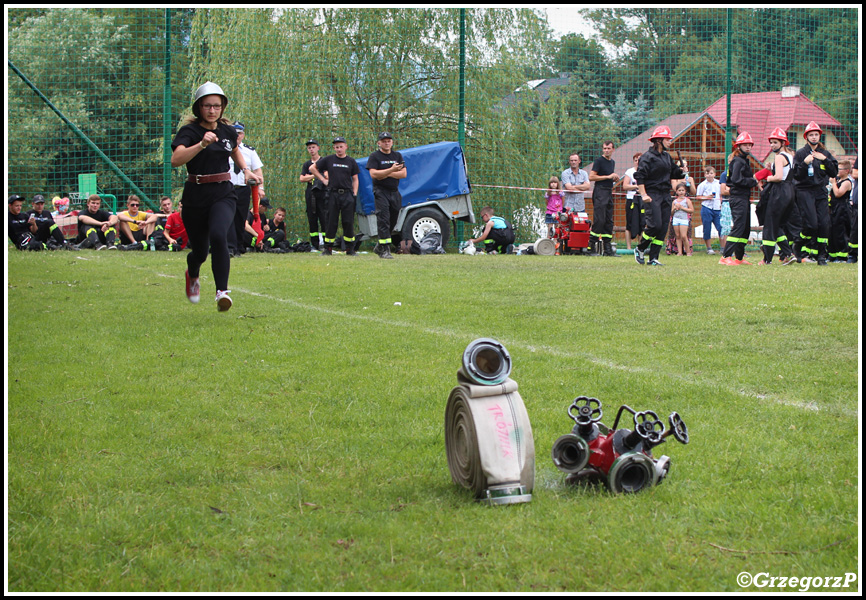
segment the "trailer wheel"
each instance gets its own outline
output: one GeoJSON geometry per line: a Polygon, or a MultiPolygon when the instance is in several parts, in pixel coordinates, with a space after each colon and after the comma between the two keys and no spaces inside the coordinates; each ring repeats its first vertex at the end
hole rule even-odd
{"type": "Polygon", "coordinates": [[[448,219],[438,210],[431,208],[422,208],[412,212],[404,223],[402,231],[402,236],[404,240],[412,239],[419,243],[424,236],[431,231],[436,231],[442,234],[442,246],[445,247],[450,236],[450,225],[448,219]]]}

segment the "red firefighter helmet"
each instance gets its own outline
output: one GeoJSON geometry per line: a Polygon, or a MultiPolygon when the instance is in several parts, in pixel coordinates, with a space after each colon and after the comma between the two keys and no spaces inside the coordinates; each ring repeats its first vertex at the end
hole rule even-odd
{"type": "Polygon", "coordinates": [[[808,135],[811,131],[818,131],[819,133],[823,133],[823,131],[815,121],[811,121],[807,126],[803,134],[804,140],[808,135]]]}
{"type": "Polygon", "coordinates": [[[768,141],[775,139],[782,141],[784,145],[788,145],[788,141],[786,131],[779,127],[775,127],[768,137],[768,141]]]}
{"type": "Polygon", "coordinates": [[[736,147],[743,144],[755,144],[751,137],[749,133],[744,131],[744,132],[740,133],[736,139],[733,143],[733,146],[736,147]]]}
{"type": "Polygon", "coordinates": [[[673,139],[669,126],[660,125],[655,128],[649,140],[658,139],[673,139]]]}

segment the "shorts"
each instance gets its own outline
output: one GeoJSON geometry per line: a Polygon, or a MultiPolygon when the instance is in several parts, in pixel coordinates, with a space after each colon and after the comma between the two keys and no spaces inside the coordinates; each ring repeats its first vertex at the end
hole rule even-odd
{"type": "Polygon", "coordinates": [[[733,221],[731,213],[730,204],[727,200],[722,203],[721,216],[721,228],[720,237],[727,237],[730,233],[733,221]]]}
{"type": "Polygon", "coordinates": [[[546,214],[545,217],[545,224],[555,224],[559,221],[558,220],[554,214],[546,214]]]}
{"type": "Polygon", "coordinates": [[[671,223],[675,226],[688,226],[689,224],[689,220],[687,219],[673,219],[671,223]]]}

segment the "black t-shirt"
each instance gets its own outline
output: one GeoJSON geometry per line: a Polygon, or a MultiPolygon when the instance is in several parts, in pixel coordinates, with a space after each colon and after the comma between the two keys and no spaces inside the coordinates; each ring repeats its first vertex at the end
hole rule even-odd
{"type": "MultiPolygon", "coordinates": [[[[209,145],[185,164],[189,173],[202,175],[224,173],[229,172],[229,158],[233,149],[237,146],[237,133],[234,127],[218,121],[217,128],[213,131],[219,139],[209,145]]],[[[182,126],[174,138],[171,146],[173,150],[180,146],[191,147],[201,142],[208,130],[196,122],[182,126]]]]}
{"type": "Polygon", "coordinates": [[[317,161],[316,168],[321,174],[328,173],[328,189],[331,190],[343,189],[353,191],[353,176],[359,174],[359,168],[356,161],[352,158],[348,156],[339,159],[336,155],[330,155],[317,161]]]}
{"type": "MultiPolygon", "coordinates": [[[[203,175],[224,173],[229,172],[229,158],[233,149],[237,146],[237,133],[234,127],[219,121],[215,133],[218,139],[201,151],[186,164],[188,173],[203,175]]],[[[218,200],[235,195],[234,187],[231,181],[227,181],[202,184],[187,181],[184,186],[183,203],[185,207],[196,208],[208,207],[218,200]]],[[[201,142],[207,130],[196,122],[182,126],[172,142],[172,149],[182,146],[190,147],[201,142]]]]}
{"type": "MultiPolygon", "coordinates": [[[[367,169],[383,170],[391,168],[394,164],[403,162],[402,155],[398,152],[392,150],[388,155],[378,150],[369,155],[366,165],[367,169]]],[[[379,180],[372,178],[373,186],[389,190],[397,190],[399,185],[399,180],[391,177],[379,180]]]]}
{"type": "Polygon", "coordinates": [[[26,235],[31,235],[28,222],[29,218],[29,213],[22,211],[18,215],[13,215],[10,211],[8,214],[8,237],[17,247],[26,235]]]}
{"type": "Polygon", "coordinates": [[[95,213],[90,213],[86,207],[79,212],[79,230],[85,229],[93,226],[92,225],[81,222],[80,217],[85,216],[93,219],[101,223],[105,223],[110,220],[111,214],[108,210],[100,209],[95,213]]]}
{"type": "Polygon", "coordinates": [[[42,230],[49,227],[55,223],[50,211],[44,210],[38,213],[34,210],[30,210],[27,214],[28,220],[31,213],[35,216],[35,220],[39,230],[42,230]]]}
{"type": "Polygon", "coordinates": [[[285,219],[278,225],[276,225],[273,219],[267,220],[267,224],[269,228],[269,233],[273,234],[274,233],[279,230],[286,231],[285,219]]]}
{"type": "MultiPolygon", "coordinates": [[[[600,176],[606,176],[615,173],[615,160],[610,160],[602,156],[597,158],[590,169],[600,176]]],[[[607,179],[594,182],[596,189],[612,189],[614,182],[612,179],[607,179]]]]}
{"type": "MultiPolygon", "coordinates": [[[[307,182],[307,188],[320,189],[325,189],[325,185],[317,178],[314,177],[312,181],[307,182]]],[[[310,173],[309,167],[311,166],[313,160],[308,160],[303,164],[302,168],[301,175],[309,175],[310,173]]]]}

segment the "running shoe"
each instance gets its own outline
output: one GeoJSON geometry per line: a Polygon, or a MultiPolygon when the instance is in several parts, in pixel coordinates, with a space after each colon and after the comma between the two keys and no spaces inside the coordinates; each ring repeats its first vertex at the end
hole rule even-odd
{"type": "Polygon", "coordinates": [[[718,264],[723,265],[731,266],[736,264],[733,258],[731,257],[723,257],[719,260],[718,264]]]}
{"type": "Polygon", "coordinates": [[[649,262],[649,266],[658,266],[660,267],[664,265],[658,261],[655,259],[651,259],[649,262]]]}
{"type": "Polygon", "coordinates": [[[733,260],[733,264],[736,265],[751,265],[751,263],[744,258],[744,259],[735,259],[735,258],[731,260],[733,260]]]}
{"type": "Polygon", "coordinates": [[[645,264],[644,254],[645,253],[638,248],[639,247],[635,247],[634,250],[634,254],[636,262],[641,265],[645,264]]]}
{"type": "Polygon", "coordinates": [[[796,262],[796,257],[792,254],[788,256],[781,260],[780,264],[784,266],[786,266],[796,262]]]}
{"type": "Polygon", "coordinates": [[[189,277],[188,269],[185,273],[186,287],[186,293],[187,297],[191,303],[196,304],[200,301],[200,292],[199,279],[197,278],[193,279],[189,277]]]}
{"type": "Polygon", "coordinates": [[[216,299],[218,311],[223,312],[228,311],[232,305],[232,301],[228,294],[230,293],[230,290],[222,290],[218,291],[217,290],[216,299]]]}

